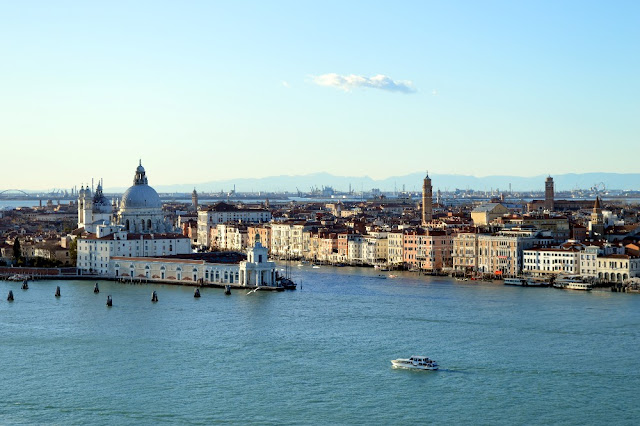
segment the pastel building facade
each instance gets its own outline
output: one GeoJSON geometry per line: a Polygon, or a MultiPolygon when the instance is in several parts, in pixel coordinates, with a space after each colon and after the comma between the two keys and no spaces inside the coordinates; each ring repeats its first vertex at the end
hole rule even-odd
{"type": "Polygon", "coordinates": [[[269,222],[272,218],[271,212],[266,209],[258,209],[238,208],[235,206],[220,202],[208,208],[198,211],[198,239],[199,243],[206,247],[210,247],[212,243],[210,238],[211,230],[219,224],[230,223],[242,223],[246,224],[257,223],[264,223],[269,222]]]}
{"type": "Polygon", "coordinates": [[[462,272],[476,272],[478,269],[478,233],[458,233],[453,239],[453,265],[455,271],[462,272]]]}

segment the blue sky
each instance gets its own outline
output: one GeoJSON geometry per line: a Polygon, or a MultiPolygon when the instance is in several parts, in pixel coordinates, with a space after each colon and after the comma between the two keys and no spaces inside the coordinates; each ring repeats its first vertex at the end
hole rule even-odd
{"type": "Polygon", "coordinates": [[[380,178],[428,169],[433,173],[533,175],[599,171],[637,172],[640,100],[640,2],[551,1],[411,2],[190,1],[186,2],[6,2],[0,2],[0,134],[3,162],[2,188],[67,188],[102,176],[107,186],[127,186],[141,157],[153,185],[317,172],[380,178]]]}

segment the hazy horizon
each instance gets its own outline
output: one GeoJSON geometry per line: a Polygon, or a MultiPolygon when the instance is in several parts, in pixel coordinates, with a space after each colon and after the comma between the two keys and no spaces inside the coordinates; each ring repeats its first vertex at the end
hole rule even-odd
{"type": "MultiPolygon", "coordinates": [[[[297,192],[295,191],[307,192],[313,187],[330,186],[335,190],[344,192],[350,188],[356,192],[378,188],[384,191],[420,191],[425,172],[415,172],[399,176],[392,176],[382,179],[374,179],[367,176],[346,176],[336,175],[324,172],[299,175],[277,175],[260,178],[241,178],[195,183],[191,182],[178,182],[168,185],[160,184],[156,185],[152,175],[147,174],[149,184],[159,192],[173,192],[186,193],[191,192],[194,188],[200,192],[211,192],[228,191],[236,187],[238,192],[297,192]]],[[[445,191],[457,189],[468,189],[480,191],[494,190],[509,191],[510,185],[513,192],[544,191],[544,181],[548,175],[522,176],[513,176],[499,175],[483,176],[440,174],[429,173],[434,188],[445,191]]],[[[597,185],[600,189],[623,190],[633,190],[640,187],[640,173],[630,174],[608,173],[583,173],[553,175],[556,191],[587,190],[597,185]]],[[[117,193],[125,190],[133,183],[130,181],[122,186],[109,185],[107,181],[104,186],[105,192],[117,193]]],[[[19,188],[30,192],[71,189],[73,185],[65,188],[19,188]]],[[[92,186],[92,181],[73,186],[79,189],[81,185],[92,186]]],[[[93,185],[97,186],[99,180],[94,180],[93,185]]],[[[0,187],[0,192],[9,189],[0,187]]]]}

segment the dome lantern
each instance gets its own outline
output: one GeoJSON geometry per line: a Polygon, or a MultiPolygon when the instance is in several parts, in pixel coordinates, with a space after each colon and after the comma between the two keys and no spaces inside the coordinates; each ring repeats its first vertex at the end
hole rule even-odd
{"type": "Polygon", "coordinates": [[[146,173],[144,168],[141,164],[141,160],[140,159],[139,165],[136,170],[136,172],[134,178],[134,185],[147,185],[148,181],[146,177],[146,173]]]}

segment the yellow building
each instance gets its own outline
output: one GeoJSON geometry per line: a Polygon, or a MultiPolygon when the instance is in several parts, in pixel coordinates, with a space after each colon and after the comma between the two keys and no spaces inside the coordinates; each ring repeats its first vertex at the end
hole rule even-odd
{"type": "Polygon", "coordinates": [[[499,203],[485,203],[476,207],[471,213],[471,217],[473,221],[474,225],[479,226],[487,225],[494,220],[504,215],[509,213],[509,211],[506,207],[499,203]]]}
{"type": "Polygon", "coordinates": [[[478,233],[460,233],[453,238],[453,266],[456,271],[467,272],[477,271],[478,261],[478,233]]]}

